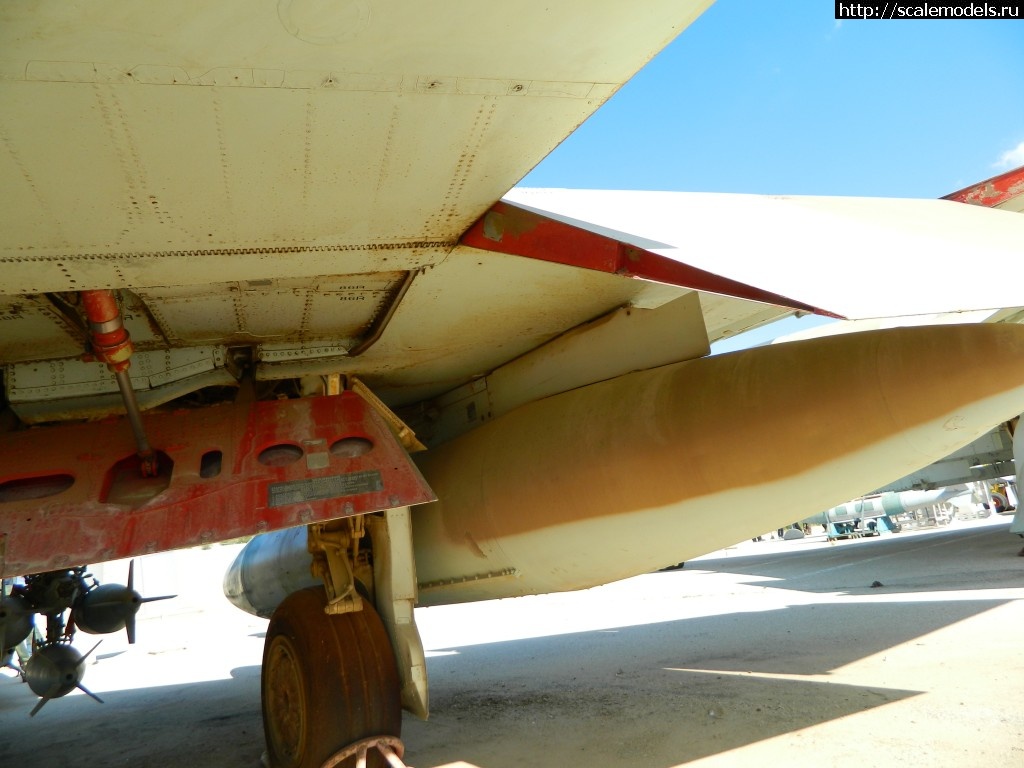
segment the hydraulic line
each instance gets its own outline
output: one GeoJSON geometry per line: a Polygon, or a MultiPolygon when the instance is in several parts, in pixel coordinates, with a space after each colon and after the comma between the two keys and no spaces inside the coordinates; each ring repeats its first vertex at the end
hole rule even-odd
{"type": "Polygon", "coordinates": [[[140,473],[145,477],[154,477],[158,470],[156,456],[149,443],[142,424],[141,414],[128,372],[133,346],[113,291],[109,290],[87,290],[80,293],[89,325],[93,351],[97,359],[105,363],[116,379],[134,436],[140,463],[140,473]]]}

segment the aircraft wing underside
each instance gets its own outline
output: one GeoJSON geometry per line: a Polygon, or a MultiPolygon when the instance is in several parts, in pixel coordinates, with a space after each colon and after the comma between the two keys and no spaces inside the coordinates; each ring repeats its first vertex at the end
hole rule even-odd
{"type": "MultiPolygon", "coordinates": [[[[444,12],[400,3],[347,2],[331,16],[312,3],[93,3],[79,9],[56,3],[21,4],[4,9],[0,125],[4,139],[0,307],[0,350],[7,400],[25,424],[95,417],[116,413],[120,402],[113,376],[87,357],[88,335],[75,295],[84,290],[115,288],[136,350],[130,376],[145,409],[212,387],[234,387],[243,371],[265,382],[328,373],[359,374],[390,407],[401,408],[446,394],[563,334],[627,306],[649,311],[698,290],[701,316],[675,325],[681,348],[635,367],[700,356],[703,345],[799,310],[851,315],[909,313],[903,297],[866,310],[825,289],[829,271],[858,264],[892,234],[935,263],[923,230],[937,217],[916,201],[869,210],[865,201],[825,202],[644,193],[572,193],[516,191],[509,200],[698,270],[632,274],[565,253],[524,253],[483,238],[459,240],[509,188],[709,3],[646,3],[644,14],[625,13],[617,3],[510,8],[500,18],[472,3],[448,4],[444,12]],[[851,210],[875,220],[867,241],[844,242],[838,258],[828,229],[851,210]],[[911,240],[886,225],[892,217],[911,219],[911,240]]],[[[1018,258],[1018,222],[968,221],[968,206],[957,206],[961,251],[985,238],[989,255],[1018,258]]]]}
{"type": "MultiPolygon", "coordinates": [[[[650,3],[637,15],[612,2],[548,8],[528,2],[506,9],[496,24],[492,11],[473,3],[447,4],[444,11],[400,3],[343,3],[331,14],[312,3],[96,3],[79,9],[56,3],[30,3],[4,9],[0,125],[4,140],[0,307],[0,354],[7,399],[25,424],[95,417],[117,412],[119,399],[112,375],[86,357],[89,335],[78,300],[79,291],[116,288],[135,351],[130,377],[144,409],[205,389],[235,386],[242,370],[263,381],[356,371],[393,408],[450,391],[576,326],[625,306],[656,307],[689,291],[467,248],[458,239],[491,205],[709,3],[650,3]]],[[[709,298],[704,302],[712,341],[788,311],[709,298]]],[[[703,322],[683,332],[703,342],[703,322]]]]}

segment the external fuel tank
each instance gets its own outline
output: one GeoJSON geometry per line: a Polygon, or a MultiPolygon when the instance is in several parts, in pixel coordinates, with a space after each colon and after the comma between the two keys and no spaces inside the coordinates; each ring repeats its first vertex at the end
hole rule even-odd
{"type": "MultiPolygon", "coordinates": [[[[413,536],[421,606],[591,587],[677,563],[792,522],[896,479],[947,454],[1024,409],[1024,327],[1012,325],[967,325],[890,329],[762,347],[628,374],[529,403],[418,457],[419,467],[440,501],[413,509],[413,536]],[[985,361],[997,358],[1006,362],[994,376],[985,361]]],[[[304,537],[296,537],[303,547],[249,546],[265,553],[257,564],[242,554],[227,577],[233,601],[244,609],[265,614],[287,585],[255,594],[252,574],[294,572],[304,557],[304,537]]]]}

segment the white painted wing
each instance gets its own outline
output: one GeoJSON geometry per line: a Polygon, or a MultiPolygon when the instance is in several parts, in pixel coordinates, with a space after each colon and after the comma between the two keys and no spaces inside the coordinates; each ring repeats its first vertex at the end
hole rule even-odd
{"type": "Polygon", "coordinates": [[[613,231],[664,256],[851,318],[906,315],[1024,306],[1024,218],[1007,211],[943,200],[776,196],[659,192],[543,189],[515,189],[507,196],[509,200],[598,231],[613,231]]]}

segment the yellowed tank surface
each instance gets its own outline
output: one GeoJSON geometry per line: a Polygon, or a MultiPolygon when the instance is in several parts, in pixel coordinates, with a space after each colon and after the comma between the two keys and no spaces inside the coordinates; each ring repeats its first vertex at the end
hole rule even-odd
{"type": "Polygon", "coordinates": [[[537,401],[421,456],[420,467],[441,501],[416,510],[413,516],[420,603],[426,605],[590,587],[685,560],[791,522],[887,482],[938,459],[1024,409],[1024,328],[1015,325],[911,328],[855,334],[748,350],[628,375],[537,401]],[[998,358],[1007,364],[994,376],[984,361],[998,358]]]}

